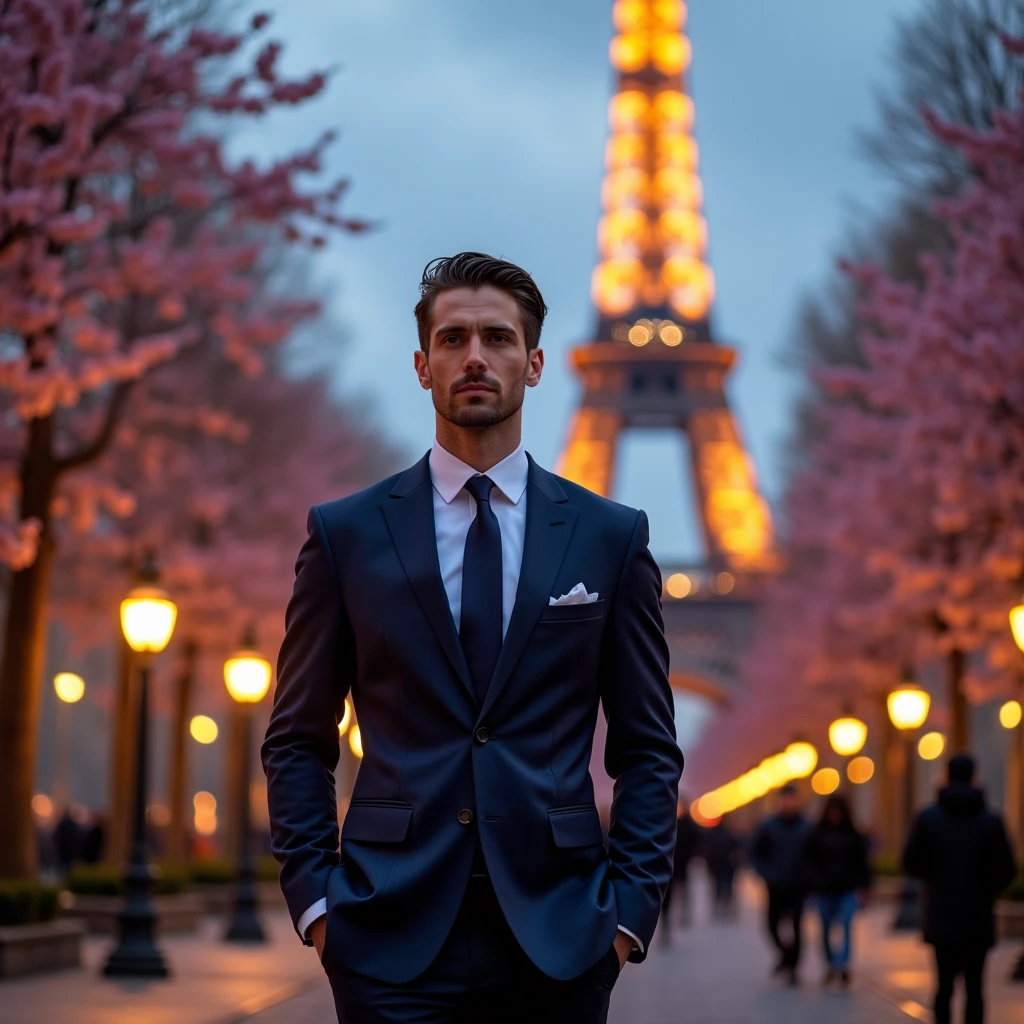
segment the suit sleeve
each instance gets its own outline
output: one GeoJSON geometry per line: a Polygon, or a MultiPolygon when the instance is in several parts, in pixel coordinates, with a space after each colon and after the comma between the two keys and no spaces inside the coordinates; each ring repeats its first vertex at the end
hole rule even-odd
{"type": "MultiPolygon", "coordinates": [[[[645,513],[639,512],[629,544],[615,597],[605,626],[600,665],[601,699],[607,723],[605,767],[614,784],[609,834],[609,879],[615,891],[619,925],[640,938],[645,949],[649,948],[672,871],[679,780],[684,761],[676,741],[673,700],[668,677],[668,650],[663,627],[660,572],[648,549],[648,525],[645,513]]],[[[645,954],[635,950],[629,958],[639,963],[645,954]]]]}
{"type": "Polygon", "coordinates": [[[338,724],[354,672],[354,642],[319,509],[312,507],[307,522],[308,537],[299,554],[292,597],[286,611],[286,634],[279,654],[274,704],[262,749],[262,762],[267,778],[272,852],[281,866],[280,882],[293,922],[318,901],[326,898],[329,873],[339,860],[339,831],[334,776],[340,754],[338,724]]]}

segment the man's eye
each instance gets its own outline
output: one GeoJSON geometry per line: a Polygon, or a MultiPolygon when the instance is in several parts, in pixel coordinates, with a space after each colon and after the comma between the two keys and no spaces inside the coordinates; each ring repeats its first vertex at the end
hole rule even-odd
{"type": "Polygon", "coordinates": [[[461,340],[459,336],[455,335],[451,335],[442,339],[442,344],[457,343],[461,340]]]}
{"type": "Polygon", "coordinates": [[[491,341],[504,342],[508,340],[507,336],[500,334],[493,334],[490,338],[491,341]]]}

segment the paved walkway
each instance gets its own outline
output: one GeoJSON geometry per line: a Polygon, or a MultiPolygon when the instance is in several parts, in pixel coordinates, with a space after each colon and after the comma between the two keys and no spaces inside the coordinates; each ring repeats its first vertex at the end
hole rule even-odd
{"type": "MultiPolygon", "coordinates": [[[[0,982],[0,1024],[221,1024],[250,1019],[252,1015],[321,983],[324,975],[314,955],[298,942],[287,914],[278,910],[263,917],[271,941],[264,946],[250,947],[229,946],[222,942],[223,921],[207,919],[199,936],[172,936],[159,943],[173,972],[167,981],[113,981],[101,978],[99,971],[111,947],[111,939],[98,937],[86,939],[81,969],[0,982]]],[[[290,1022],[303,1021],[292,1016],[290,1022]]]]}
{"type": "MultiPolygon", "coordinates": [[[[794,991],[768,979],[773,958],[760,933],[757,887],[748,883],[743,887],[743,905],[736,922],[709,922],[703,885],[697,884],[694,927],[674,930],[670,948],[658,937],[644,965],[627,965],[613,994],[610,1024],[840,1024],[910,1024],[912,1018],[897,1007],[889,996],[856,983],[849,993],[823,992],[816,983],[823,973],[813,933],[804,973],[806,984],[794,991]]],[[[253,1015],[246,1024],[294,1024],[301,1021],[330,1022],[333,1004],[326,984],[253,1015]]]]}
{"type": "MultiPolygon", "coordinates": [[[[710,922],[701,885],[697,887],[694,926],[674,929],[669,947],[658,936],[645,964],[626,967],[613,994],[610,1024],[901,1024],[930,1021],[931,968],[929,952],[916,938],[891,936],[887,927],[893,909],[884,905],[873,908],[859,919],[854,984],[848,993],[821,990],[822,969],[813,914],[807,916],[808,948],[800,989],[788,989],[768,979],[772,957],[761,932],[758,887],[748,880],[742,887],[742,907],[735,922],[710,922]]],[[[75,1024],[330,1024],[334,1021],[332,998],[314,954],[297,943],[286,915],[278,911],[264,915],[272,941],[262,948],[236,948],[221,943],[222,923],[208,920],[200,937],[170,938],[161,943],[175,972],[170,981],[144,983],[108,982],[97,974],[111,943],[104,938],[87,940],[84,969],[0,984],[0,1024],[35,1024],[52,1021],[75,1024]]],[[[988,975],[990,1024],[1024,1024],[1024,985],[1012,986],[1004,980],[1022,945],[1008,942],[994,952],[988,975]]]]}

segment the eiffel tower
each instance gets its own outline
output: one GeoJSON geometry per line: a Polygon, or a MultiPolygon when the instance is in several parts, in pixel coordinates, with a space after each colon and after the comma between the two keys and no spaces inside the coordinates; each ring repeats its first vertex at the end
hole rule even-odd
{"type": "Polygon", "coordinates": [[[706,260],[707,240],[694,127],[694,109],[686,78],[693,50],[685,31],[687,8],[683,0],[618,0],[614,5],[616,33],[609,48],[618,83],[609,105],[609,127],[598,239],[600,258],[593,274],[592,295],[597,314],[594,340],[571,351],[571,363],[582,384],[582,400],[572,419],[559,473],[605,496],[612,491],[619,437],[626,428],[655,428],[681,431],[687,440],[706,557],[700,565],[663,565],[665,620],[672,656],[672,685],[727,703],[740,689],[738,662],[750,634],[760,589],[776,565],[770,516],[723,387],[737,354],[714,338],[711,320],[715,278],[706,260]]]}

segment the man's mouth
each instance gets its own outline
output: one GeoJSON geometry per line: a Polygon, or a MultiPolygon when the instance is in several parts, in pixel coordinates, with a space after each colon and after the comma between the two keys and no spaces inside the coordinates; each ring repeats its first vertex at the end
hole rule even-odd
{"type": "Polygon", "coordinates": [[[456,390],[456,394],[484,394],[493,393],[495,389],[488,385],[482,382],[471,382],[459,386],[456,390]]]}

